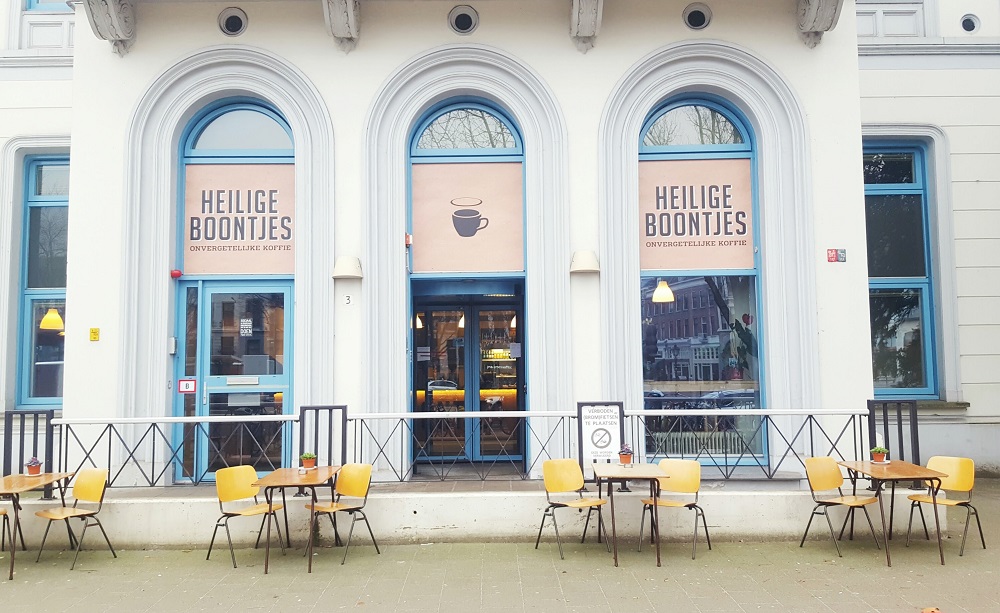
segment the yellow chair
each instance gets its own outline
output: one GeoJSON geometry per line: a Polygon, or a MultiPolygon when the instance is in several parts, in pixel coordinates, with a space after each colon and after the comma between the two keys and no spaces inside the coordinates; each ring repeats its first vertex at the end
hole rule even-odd
{"type": "Polygon", "coordinates": [[[371,482],[372,464],[345,464],[338,472],[335,483],[333,500],[328,504],[320,503],[304,505],[312,512],[311,533],[315,533],[317,519],[319,515],[324,514],[329,516],[334,529],[336,544],[340,542],[335,515],[338,512],[347,512],[352,518],[351,527],[344,552],[343,565],[346,561],[355,524],[359,515],[365,523],[378,554],[380,550],[367,518],[363,510],[366,504],[371,482]],[[344,501],[342,497],[348,497],[351,501],[344,501]]]}
{"type": "Polygon", "coordinates": [[[601,507],[609,501],[605,499],[595,498],[584,498],[582,492],[584,485],[584,478],[581,467],[576,459],[571,458],[546,460],[543,464],[543,477],[548,505],[544,512],[535,545],[536,550],[539,544],[546,517],[551,517],[555,531],[561,559],[564,559],[558,527],[554,511],[559,508],[588,509],[581,543],[585,542],[586,535],[592,513],[596,507],[598,514],[598,541],[603,530],[606,548],[610,549],[601,511],[601,507]],[[565,501],[553,501],[551,495],[571,492],[578,493],[578,498],[565,501]]]}
{"type": "Polygon", "coordinates": [[[74,569],[88,527],[95,525],[100,529],[114,557],[118,557],[97,515],[103,506],[103,498],[106,490],[108,475],[108,469],[89,468],[81,470],[76,473],[72,494],[75,500],[72,507],[65,506],[37,511],[35,515],[49,520],[35,562],[39,561],[52,521],[65,520],[69,533],[71,547],[76,539],[69,522],[70,518],[80,518],[84,523],[83,531],[76,545],[76,553],[70,570],[74,569]],[[98,504],[96,509],[89,509],[78,507],[79,502],[94,503],[98,504]]]}
{"type": "Polygon", "coordinates": [[[257,549],[267,517],[271,515],[277,530],[278,540],[284,554],[284,541],[281,535],[280,525],[275,512],[282,509],[284,505],[276,504],[271,507],[266,503],[259,503],[257,498],[260,488],[252,484],[258,480],[256,468],[247,464],[219,469],[215,474],[217,495],[222,515],[217,520],[206,558],[209,559],[219,527],[225,528],[234,568],[238,568],[228,525],[229,520],[234,517],[244,517],[263,516],[255,544],[257,549]],[[227,510],[224,504],[240,501],[245,501],[253,498],[253,506],[227,510]]]}
{"type": "MultiPolygon", "coordinates": [[[[977,509],[971,503],[971,496],[974,485],[974,461],[969,458],[942,456],[935,456],[930,458],[926,467],[949,475],[941,479],[941,490],[965,495],[965,497],[953,499],[937,497],[937,504],[949,507],[966,507],[967,515],[960,552],[960,556],[963,555],[971,516],[975,516],[984,550],[986,546],[977,509]]],[[[926,537],[930,539],[923,513],[921,503],[933,504],[931,493],[932,484],[928,483],[928,494],[914,494],[907,497],[911,500],[910,517],[907,534],[907,547],[912,526],[913,512],[914,508],[919,510],[926,537]]]]}
{"type": "MultiPolygon", "coordinates": [[[[685,501],[657,498],[655,503],[659,507],[691,509],[695,511],[695,518],[692,545],[692,559],[695,559],[698,521],[700,515],[710,551],[711,543],[703,509],[697,504],[700,487],[701,464],[696,460],[664,459],[657,464],[667,474],[669,478],[659,480],[661,493],[686,494],[694,494],[694,501],[685,501]]],[[[653,498],[647,498],[642,500],[643,507],[640,525],[639,552],[641,550],[644,522],[647,510],[651,519],[651,540],[654,533],[658,533],[658,528],[654,524],[653,498]]]]}
{"type": "Polygon", "coordinates": [[[841,538],[848,521],[852,519],[856,509],[860,507],[864,512],[877,547],[880,548],[873,524],[866,507],[878,501],[875,496],[861,496],[851,495],[845,496],[841,490],[844,480],[839,466],[833,457],[811,457],[805,459],[806,472],[813,500],[816,504],[811,514],[800,544],[802,548],[815,515],[824,515],[826,519],[839,556],[842,557],[838,541],[838,537],[835,533],[827,511],[829,507],[840,506],[848,506],[848,512],[840,532],[841,538]],[[837,490],[838,496],[831,498],[819,499],[816,493],[837,490]]]}

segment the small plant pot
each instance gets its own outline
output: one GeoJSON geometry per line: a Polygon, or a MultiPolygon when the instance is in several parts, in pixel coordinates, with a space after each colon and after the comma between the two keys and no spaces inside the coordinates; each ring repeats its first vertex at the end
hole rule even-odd
{"type": "Polygon", "coordinates": [[[874,462],[881,463],[885,462],[886,458],[886,454],[884,453],[872,453],[872,461],[874,462]]]}
{"type": "Polygon", "coordinates": [[[303,468],[315,468],[316,464],[316,459],[314,458],[310,458],[312,459],[301,459],[303,468]]]}
{"type": "Polygon", "coordinates": [[[27,474],[33,476],[40,475],[41,471],[41,465],[27,465],[27,474]]]}
{"type": "Polygon", "coordinates": [[[620,463],[624,465],[631,465],[633,456],[630,454],[619,454],[620,463]]]}

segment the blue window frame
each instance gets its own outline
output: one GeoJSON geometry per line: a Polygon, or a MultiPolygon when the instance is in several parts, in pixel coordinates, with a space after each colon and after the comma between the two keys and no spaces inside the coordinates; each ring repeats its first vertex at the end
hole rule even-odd
{"type": "Polygon", "coordinates": [[[864,171],[873,375],[875,395],[880,397],[907,396],[937,397],[938,393],[936,370],[933,292],[925,150],[920,146],[895,143],[866,143],[863,159],[864,171]]]}
{"type": "Polygon", "coordinates": [[[20,285],[19,363],[17,404],[27,406],[47,405],[58,406],[62,405],[65,336],[67,237],[68,226],[69,160],[64,157],[37,157],[28,159],[25,169],[20,285]]]}
{"type": "Polygon", "coordinates": [[[63,0],[26,0],[25,7],[27,11],[46,12],[72,12],[72,8],[63,0]]]}
{"type": "MultiPolygon", "coordinates": [[[[640,349],[642,353],[644,407],[649,410],[676,408],[703,409],[761,408],[764,396],[762,337],[760,333],[760,271],[759,250],[755,249],[751,268],[719,268],[713,265],[703,269],[663,270],[643,268],[640,272],[640,349]],[[673,297],[666,305],[659,303],[660,287],[670,287],[673,297]]],[[[640,166],[645,162],[703,160],[749,160],[753,209],[753,246],[758,245],[755,140],[744,119],[722,99],[703,95],[670,99],[649,114],[637,143],[640,166]]],[[[756,416],[685,417],[681,418],[653,416],[646,418],[646,458],[651,461],[663,456],[697,458],[706,463],[752,463],[747,454],[766,454],[766,441],[756,416]]]]}

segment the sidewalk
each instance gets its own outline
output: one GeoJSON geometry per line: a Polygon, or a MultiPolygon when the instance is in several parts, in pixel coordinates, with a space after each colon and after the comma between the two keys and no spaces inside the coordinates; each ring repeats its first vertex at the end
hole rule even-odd
{"type": "MultiPolygon", "coordinates": [[[[72,553],[47,550],[37,565],[34,551],[18,554],[14,581],[0,581],[0,597],[4,611],[292,611],[481,611],[538,613],[579,611],[623,613],[629,611],[728,612],[768,611],[811,612],[918,612],[932,606],[946,613],[1000,613],[1000,480],[979,479],[975,495],[989,549],[983,550],[973,523],[963,558],[958,556],[965,512],[952,510],[945,545],[946,566],[939,565],[936,541],[921,538],[904,547],[907,509],[898,509],[890,569],[862,525],[853,540],[840,543],[845,557],[839,559],[821,518],[802,549],[795,542],[714,542],[710,552],[701,538],[696,559],[691,561],[688,534],[670,534],[664,543],[662,567],[657,568],[652,547],[636,553],[636,534],[619,535],[621,567],[615,568],[610,554],[597,542],[564,542],[566,560],[560,560],[550,525],[537,552],[533,533],[516,543],[451,543],[395,544],[374,525],[384,552],[377,556],[362,526],[356,533],[346,565],[341,566],[342,548],[318,548],[312,574],[307,574],[301,546],[282,557],[279,549],[273,550],[269,575],[263,575],[263,550],[237,549],[238,569],[232,569],[224,538],[207,562],[204,550],[120,551],[116,561],[102,545],[99,533],[90,534],[75,571],[69,571],[72,553]]],[[[6,570],[9,552],[1,552],[0,565],[6,570]]],[[[50,538],[65,538],[65,531],[55,530],[50,538]]],[[[205,526],[206,546],[213,526],[205,526]]]]}

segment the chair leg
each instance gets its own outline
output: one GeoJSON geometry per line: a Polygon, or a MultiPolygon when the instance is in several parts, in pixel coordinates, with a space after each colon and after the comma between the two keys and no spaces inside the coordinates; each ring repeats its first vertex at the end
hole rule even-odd
{"type": "Polygon", "coordinates": [[[837,538],[828,512],[828,508],[824,508],[822,513],[826,518],[830,531],[831,536],[835,544],[839,557],[842,557],[842,554],[839,548],[839,543],[837,538]]]}
{"type": "Polygon", "coordinates": [[[606,525],[603,521],[603,516],[601,507],[598,507],[599,536],[599,543],[601,534],[603,532],[604,542],[606,546],[606,549],[610,554],[611,550],[610,539],[608,539],[606,525]]]}
{"type": "Polygon", "coordinates": [[[361,515],[365,523],[377,552],[380,556],[380,549],[375,538],[369,522],[366,515],[362,511],[358,511],[361,515]]]}
{"type": "Polygon", "coordinates": [[[911,535],[914,506],[918,503],[915,501],[911,501],[911,505],[910,508],[908,525],[907,529],[906,540],[905,546],[909,547],[910,533],[911,535]]]}
{"type": "Polygon", "coordinates": [[[115,559],[118,557],[107,535],[102,523],[98,517],[94,516],[93,519],[97,526],[101,531],[103,536],[111,551],[115,559]]]}
{"type": "Polygon", "coordinates": [[[214,545],[214,541],[216,537],[218,529],[222,524],[221,523],[225,516],[223,516],[218,519],[214,529],[212,537],[210,541],[210,545],[207,553],[206,560],[210,560],[210,556],[214,545]]]}
{"type": "Polygon", "coordinates": [[[581,539],[581,544],[586,542],[585,541],[591,515],[595,507],[589,507],[585,520],[585,524],[583,532],[581,539]]]}
{"type": "Polygon", "coordinates": [[[919,503],[917,503],[917,507],[925,533],[925,538],[930,541],[929,533],[922,509],[922,505],[919,503]]]}
{"type": "MultiPolygon", "coordinates": [[[[644,523],[647,510],[648,508],[652,513],[650,505],[644,505],[641,514],[639,534],[639,538],[638,551],[641,552],[641,549],[644,538],[644,523]]],[[[652,525],[651,527],[651,538],[652,536],[652,525]]]]}
{"type": "Polygon", "coordinates": [[[36,557],[36,563],[38,563],[40,559],[40,556],[44,548],[44,544],[52,524],[52,520],[49,520],[47,524],[46,529],[43,535],[43,538],[39,547],[39,551],[36,557]]]}
{"type": "Polygon", "coordinates": [[[544,528],[545,519],[548,515],[548,508],[543,514],[541,522],[536,539],[535,549],[538,549],[543,528],[544,528]]]}
{"type": "Polygon", "coordinates": [[[867,507],[861,507],[864,512],[874,539],[878,549],[881,549],[874,527],[873,523],[868,512],[867,507]]]}
{"type": "MultiPolygon", "coordinates": [[[[280,530],[280,523],[277,518],[276,513],[270,513],[272,519],[276,529],[276,533],[282,550],[282,554],[285,554],[284,540],[282,537],[280,530]]],[[[269,514],[265,513],[262,518],[262,521],[255,544],[255,549],[259,548],[259,543],[269,514]]]]}
{"type": "MultiPolygon", "coordinates": [[[[5,551],[5,543],[7,539],[7,535],[10,533],[9,519],[7,515],[3,515],[2,520],[2,526],[3,530],[0,534],[0,551],[5,551]]],[[[12,542],[12,548],[16,549],[16,544],[13,539],[12,535],[10,539],[12,542]]]]}
{"type": "Polygon", "coordinates": [[[809,518],[805,531],[802,538],[800,542],[800,548],[803,547],[806,538],[809,530],[811,526],[811,523],[814,517],[817,513],[817,509],[822,505],[816,505],[812,511],[809,518]]]}
{"type": "Polygon", "coordinates": [[[230,551],[234,569],[238,567],[237,566],[234,550],[231,538],[231,534],[228,526],[228,522],[231,517],[226,517],[224,524],[226,531],[227,539],[229,546],[230,551]]]}
{"type": "Polygon", "coordinates": [[[351,527],[349,531],[349,535],[346,543],[344,559],[343,557],[342,561],[343,566],[346,562],[347,556],[349,552],[349,548],[357,518],[356,512],[353,511],[348,513],[351,515],[352,519],[351,527]]]}
{"type": "Polygon", "coordinates": [[[985,541],[977,509],[971,505],[967,505],[972,509],[972,513],[975,517],[977,522],[977,526],[979,530],[980,535],[983,549],[986,549],[985,541]]]}
{"type": "Polygon", "coordinates": [[[76,550],[76,554],[74,555],[74,559],[71,565],[71,570],[73,570],[79,554],[82,548],[82,544],[84,540],[87,529],[90,525],[86,518],[82,518],[84,519],[84,527],[80,537],[78,541],[78,545],[76,550]]]}
{"type": "Polygon", "coordinates": [[[563,550],[561,544],[561,539],[559,534],[557,522],[555,514],[553,509],[551,516],[557,540],[557,543],[560,554],[560,558],[564,560],[563,550]]]}
{"type": "Polygon", "coordinates": [[[711,550],[711,543],[707,527],[707,523],[703,509],[696,504],[689,507],[696,512],[694,524],[694,533],[692,545],[692,559],[695,559],[698,519],[700,515],[703,527],[705,532],[708,549],[711,550]]]}

